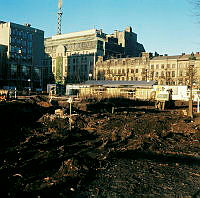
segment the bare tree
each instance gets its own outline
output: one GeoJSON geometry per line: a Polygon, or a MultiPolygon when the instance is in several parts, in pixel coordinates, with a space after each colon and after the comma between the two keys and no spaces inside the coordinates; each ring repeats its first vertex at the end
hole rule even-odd
{"type": "Polygon", "coordinates": [[[197,16],[199,23],[200,21],[200,0],[188,0],[189,3],[192,4],[193,8],[193,13],[196,18],[197,16]]]}

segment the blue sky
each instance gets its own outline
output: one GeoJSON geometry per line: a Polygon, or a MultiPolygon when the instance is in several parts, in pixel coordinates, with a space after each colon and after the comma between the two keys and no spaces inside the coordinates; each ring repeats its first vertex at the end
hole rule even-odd
{"type": "MultiPolygon", "coordinates": [[[[177,55],[183,53],[188,53],[200,51],[200,23],[198,23],[198,19],[194,14],[194,5],[189,2],[193,0],[63,0],[62,33],[66,33],[90,29],[94,28],[101,29],[106,33],[111,33],[115,30],[124,30],[126,26],[132,26],[134,32],[138,34],[138,41],[144,45],[147,52],[154,52],[156,51],[161,54],[177,55]]],[[[45,31],[45,38],[56,34],[57,26],[57,0],[0,0],[0,20],[13,22],[21,24],[30,23],[34,27],[45,31]]]]}

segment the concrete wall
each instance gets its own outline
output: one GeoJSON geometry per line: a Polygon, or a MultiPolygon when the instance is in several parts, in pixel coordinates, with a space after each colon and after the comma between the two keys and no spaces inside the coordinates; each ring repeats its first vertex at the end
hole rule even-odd
{"type": "Polygon", "coordinates": [[[10,30],[10,23],[0,23],[0,43],[1,45],[5,45],[9,47],[10,30]]]}

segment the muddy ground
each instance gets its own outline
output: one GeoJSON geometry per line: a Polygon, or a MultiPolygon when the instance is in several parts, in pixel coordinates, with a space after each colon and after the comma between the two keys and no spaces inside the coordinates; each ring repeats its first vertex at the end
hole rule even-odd
{"type": "Polygon", "coordinates": [[[65,107],[66,115],[60,118],[54,114],[55,109],[61,108],[55,100],[52,106],[43,97],[24,101],[13,101],[0,104],[0,185],[1,197],[40,197],[99,198],[156,197],[200,197],[200,124],[198,115],[192,120],[182,114],[182,109],[171,109],[164,111],[157,111],[151,104],[138,101],[115,100],[96,102],[92,101],[80,102],[73,106],[72,127],[70,132],[68,118],[69,108],[65,107]],[[85,104],[85,108],[78,108],[85,104]],[[115,107],[114,112],[111,107],[115,107]]]}

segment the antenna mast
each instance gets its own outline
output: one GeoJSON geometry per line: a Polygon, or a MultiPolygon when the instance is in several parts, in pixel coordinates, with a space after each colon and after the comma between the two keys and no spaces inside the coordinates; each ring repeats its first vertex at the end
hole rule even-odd
{"type": "Polygon", "coordinates": [[[62,0],[58,0],[58,14],[57,12],[58,16],[58,20],[57,29],[57,34],[60,35],[61,33],[61,20],[63,12],[62,11],[62,0]]]}

